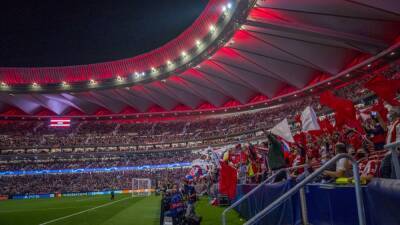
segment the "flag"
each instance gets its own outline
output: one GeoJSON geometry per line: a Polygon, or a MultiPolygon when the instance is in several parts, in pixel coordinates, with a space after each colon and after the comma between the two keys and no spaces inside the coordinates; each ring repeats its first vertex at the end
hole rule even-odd
{"type": "Polygon", "coordinates": [[[67,118],[51,118],[50,121],[50,127],[70,127],[71,119],[67,118]]]}
{"type": "Polygon", "coordinates": [[[335,111],[335,127],[340,128],[344,126],[345,125],[349,126],[349,127],[357,129],[358,132],[364,133],[364,131],[360,122],[357,118],[356,115],[356,110],[352,101],[342,98],[336,96],[330,91],[326,91],[320,95],[320,101],[321,105],[325,105],[335,111]]]}
{"type": "Polygon", "coordinates": [[[295,142],[303,147],[305,147],[307,143],[306,136],[304,132],[300,132],[296,134],[295,134],[293,138],[294,138],[295,142]]]}
{"type": "Polygon", "coordinates": [[[382,76],[383,75],[378,75],[372,79],[367,82],[364,86],[366,88],[372,91],[378,96],[384,100],[391,105],[396,106],[400,106],[400,102],[396,98],[397,93],[400,88],[400,79],[389,80],[382,76]]]}
{"type": "Polygon", "coordinates": [[[311,106],[308,106],[302,113],[300,118],[301,120],[302,127],[302,131],[305,131],[320,130],[320,126],[319,126],[317,117],[315,112],[311,106]]]}
{"type": "Polygon", "coordinates": [[[319,123],[322,131],[323,130],[325,132],[332,133],[334,130],[334,128],[328,118],[325,117],[324,119],[320,120],[319,119],[319,123]]]}
{"type": "Polygon", "coordinates": [[[286,118],[272,128],[271,131],[272,134],[276,135],[289,142],[293,143],[294,141],[289,125],[287,120],[286,118]]]}
{"type": "Polygon", "coordinates": [[[221,162],[219,185],[219,189],[221,194],[225,194],[226,195],[232,200],[234,199],[236,195],[237,175],[237,170],[234,168],[230,166],[225,162],[221,162]]]}
{"type": "Polygon", "coordinates": [[[375,112],[379,113],[380,116],[385,123],[389,122],[388,121],[387,117],[388,111],[386,107],[384,105],[383,101],[380,99],[379,99],[377,104],[372,107],[371,111],[375,111],[375,112]]]}
{"type": "Polygon", "coordinates": [[[289,154],[290,150],[290,147],[288,143],[283,139],[281,140],[282,144],[282,149],[284,152],[288,152],[289,154]]]}

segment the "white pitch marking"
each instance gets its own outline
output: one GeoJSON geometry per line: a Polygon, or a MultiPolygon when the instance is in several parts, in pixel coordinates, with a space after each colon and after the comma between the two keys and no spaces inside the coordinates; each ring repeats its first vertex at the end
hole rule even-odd
{"type": "Polygon", "coordinates": [[[38,225],[43,225],[48,224],[61,220],[78,215],[89,211],[93,210],[110,205],[130,198],[132,197],[128,197],[115,201],[111,202],[92,208],[82,211],[65,216],[48,221],[40,224],[38,225]]]}

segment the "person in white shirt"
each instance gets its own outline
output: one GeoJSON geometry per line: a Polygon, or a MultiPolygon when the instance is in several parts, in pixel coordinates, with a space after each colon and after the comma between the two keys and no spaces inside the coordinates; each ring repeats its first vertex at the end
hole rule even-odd
{"type": "MultiPolygon", "coordinates": [[[[336,170],[334,171],[327,170],[323,172],[324,175],[332,178],[347,177],[352,177],[351,162],[346,158],[342,158],[336,162],[336,170]]],[[[336,155],[344,153],[347,153],[346,147],[344,143],[338,143],[335,145],[335,149],[336,155]]]]}

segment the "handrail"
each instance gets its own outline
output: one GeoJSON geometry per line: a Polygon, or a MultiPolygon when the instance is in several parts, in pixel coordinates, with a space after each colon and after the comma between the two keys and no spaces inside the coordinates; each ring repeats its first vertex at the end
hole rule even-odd
{"type": "Polygon", "coordinates": [[[359,225],[366,225],[365,214],[361,188],[359,171],[357,162],[348,154],[338,154],[318,169],[296,185],[265,208],[250,219],[242,225],[250,225],[255,223],[259,221],[263,217],[281,204],[286,200],[297,192],[307,184],[321,174],[328,168],[333,164],[340,159],[345,158],[349,159],[352,163],[353,174],[355,181],[355,187],[357,206],[358,213],[359,225]]]}
{"type": "Polygon", "coordinates": [[[236,201],[222,212],[222,225],[226,225],[226,213],[230,210],[237,206],[255,192],[278,175],[279,174],[284,171],[288,171],[292,169],[295,169],[308,167],[308,164],[305,164],[301,165],[288,168],[284,168],[280,169],[273,174],[265,180],[259,184],[254,188],[239,199],[236,201]]]}
{"type": "Polygon", "coordinates": [[[391,143],[390,143],[384,146],[385,149],[389,149],[391,151],[392,157],[392,164],[394,168],[396,177],[396,179],[400,179],[400,168],[399,159],[398,161],[399,154],[397,150],[397,147],[400,147],[400,141],[395,142],[391,143]]]}

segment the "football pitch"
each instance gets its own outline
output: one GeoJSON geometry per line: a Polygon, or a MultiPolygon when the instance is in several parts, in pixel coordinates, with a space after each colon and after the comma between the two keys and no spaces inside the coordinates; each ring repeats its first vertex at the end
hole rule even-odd
{"type": "MultiPolygon", "coordinates": [[[[161,196],[139,197],[132,198],[130,195],[116,195],[115,200],[111,201],[108,195],[101,196],[91,196],[69,197],[46,199],[38,199],[16,200],[0,201],[0,225],[159,225],[160,209],[161,196]]],[[[216,225],[220,224],[221,218],[221,214],[224,208],[210,206],[208,202],[208,198],[201,198],[196,205],[196,210],[197,214],[203,217],[202,225],[216,225]]],[[[228,216],[229,224],[236,225],[243,224],[243,220],[241,220],[236,212],[232,211],[228,216]]]]}
{"type": "Polygon", "coordinates": [[[148,197],[137,197],[133,198],[129,195],[116,195],[115,200],[111,201],[109,195],[103,196],[91,196],[71,197],[47,199],[12,200],[0,202],[0,224],[4,225],[94,225],[159,225],[160,207],[161,197],[154,196],[148,197]]]}

